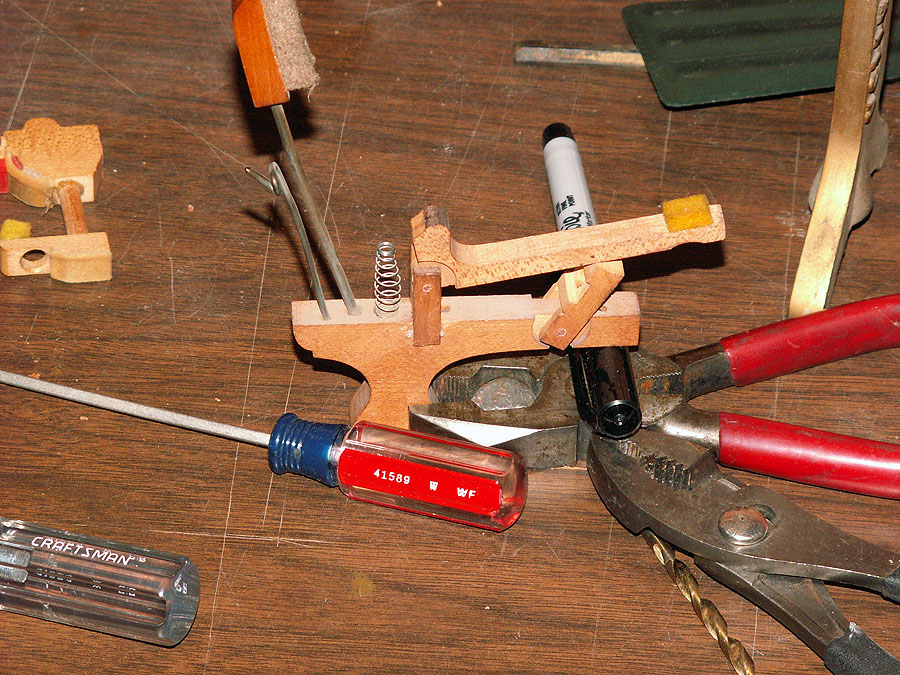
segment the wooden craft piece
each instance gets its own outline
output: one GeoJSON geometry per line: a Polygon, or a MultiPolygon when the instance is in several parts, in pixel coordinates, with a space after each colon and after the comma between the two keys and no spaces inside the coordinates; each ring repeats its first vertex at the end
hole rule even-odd
{"type": "Polygon", "coordinates": [[[412,294],[413,344],[417,346],[435,345],[440,344],[442,327],[442,307],[441,274],[440,268],[436,265],[426,266],[414,265],[412,269],[412,294]]]}
{"type": "Polygon", "coordinates": [[[53,191],[64,181],[74,181],[80,184],[82,189],[81,198],[82,202],[93,202],[95,197],[103,156],[98,127],[94,125],[63,127],[50,118],[37,118],[27,121],[21,130],[9,130],[5,132],[6,144],[5,152],[10,193],[27,204],[41,208],[53,206],[53,191]]]}
{"type": "Polygon", "coordinates": [[[788,315],[795,317],[822,310],[830,300],[850,230],[868,215],[873,205],[871,174],[883,165],[887,151],[887,126],[880,114],[879,103],[882,88],[892,3],[888,0],[845,0],[831,125],[824,163],[817,181],[813,208],[791,295],[788,315]]]}
{"type": "Polygon", "coordinates": [[[619,221],[598,226],[561,231],[478,245],[467,245],[454,240],[446,224],[433,222],[424,211],[412,219],[413,247],[418,264],[439,264],[442,271],[442,284],[462,288],[557,271],[568,270],[599,262],[609,262],[639,255],[667,250],[684,243],[706,243],[722,240],[726,233],[721,207],[713,205],[708,208],[713,221],[709,225],[676,231],[670,230],[662,214],[619,221]]]}
{"type": "MultiPolygon", "coordinates": [[[[488,354],[541,351],[547,349],[532,331],[535,315],[550,314],[557,305],[556,300],[512,295],[508,296],[468,296],[443,298],[442,325],[444,334],[439,345],[417,346],[413,344],[412,306],[408,298],[401,299],[399,309],[386,318],[376,317],[372,298],[357,301],[363,310],[361,315],[349,316],[340,300],[327,300],[331,320],[323,320],[315,301],[293,302],[292,310],[294,336],[300,346],[311,351],[314,357],[342,362],[358,370],[366,380],[351,402],[350,421],[364,419],[403,428],[408,428],[408,405],[428,403],[428,389],[435,376],[448,365],[467,358],[488,354]]],[[[640,315],[636,294],[614,293],[592,318],[578,344],[585,347],[636,345],[638,339],[640,315]]]]}
{"type": "Polygon", "coordinates": [[[534,331],[542,342],[559,349],[564,349],[570,345],[600,306],[604,303],[624,276],[623,265],[621,261],[606,263],[597,263],[575,271],[564,273],[544,297],[556,301],[558,305],[552,314],[535,316],[534,331]]]}
{"type": "Polygon", "coordinates": [[[0,272],[8,276],[48,274],[55,279],[73,283],[110,280],[111,276],[111,253],[107,236],[104,232],[88,233],[82,202],[95,200],[103,154],[97,125],[61,127],[53,119],[37,118],[27,121],[22,130],[11,130],[4,133],[4,150],[9,182],[9,192],[24,202],[36,207],[49,208],[58,204],[62,209],[67,235],[0,240],[0,272]]]}
{"type": "Polygon", "coordinates": [[[21,276],[39,274],[48,274],[54,279],[71,283],[77,283],[109,280],[111,276],[111,256],[108,239],[105,232],[65,235],[20,239],[0,240],[0,273],[9,276],[21,276]]]}

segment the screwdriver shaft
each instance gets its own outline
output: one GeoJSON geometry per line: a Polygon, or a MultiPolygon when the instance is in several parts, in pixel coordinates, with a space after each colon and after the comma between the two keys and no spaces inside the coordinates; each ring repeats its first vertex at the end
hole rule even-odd
{"type": "Polygon", "coordinates": [[[147,420],[258,446],[267,447],[269,443],[269,434],[240,427],[216,422],[103,395],[87,392],[73,388],[5,371],[0,370],[0,383],[67,400],[147,420]]]}

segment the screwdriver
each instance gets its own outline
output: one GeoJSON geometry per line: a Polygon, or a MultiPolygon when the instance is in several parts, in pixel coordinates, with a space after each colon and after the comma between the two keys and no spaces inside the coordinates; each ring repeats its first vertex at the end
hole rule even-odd
{"type": "Polygon", "coordinates": [[[196,616],[199,603],[200,583],[197,568],[185,557],[0,517],[0,609],[29,616],[164,646],[175,646],[187,635],[196,616]]]}
{"type": "Polygon", "coordinates": [[[495,531],[502,531],[515,523],[524,508],[527,490],[527,476],[524,462],[516,453],[394,428],[363,421],[352,425],[306,422],[290,412],[281,416],[271,434],[246,429],[60,385],[0,370],[0,383],[131,416],[267,448],[270,468],[277,474],[292,473],[314,479],[330,487],[337,487],[346,495],[354,499],[495,531]]]}

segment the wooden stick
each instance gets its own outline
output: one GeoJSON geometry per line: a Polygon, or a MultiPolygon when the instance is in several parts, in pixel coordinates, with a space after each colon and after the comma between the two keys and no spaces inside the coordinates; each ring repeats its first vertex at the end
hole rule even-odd
{"type": "Polygon", "coordinates": [[[688,242],[707,243],[724,239],[725,227],[721,207],[713,204],[710,209],[713,221],[710,225],[675,231],[669,229],[665,217],[661,214],[608,223],[602,226],[561,231],[478,245],[463,244],[453,239],[447,226],[441,222],[432,223],[426,217],[426,211],[420,212],[411,222],[416,257],[420,264],[433,263],[442,266],[442,284],[462,288],[556,271],[568,270],[599,262],[609,262],[648,253],[663,251],[688,242]]]}
{"type": "Polygon", "coordinates": [[[63,214],[67,235],[82,234],[87,234],[88,232],[81,195],[82,191],[80,184],[74,181],[63,181],[56,190],[55,200],[59,203],[63,214]]]}
{"type": "Polygon", "coordinates": [[[789,307],[789,316],[794,317],[822,310],[830,300],[847,240],[853,225],[867,217],[873,205],[871,174],[882,166],[886,156],[888,139],[887,127],[878,110],[886,58],[888,29],[891,15],[891,3],[847,0],[844,9],[831,124],[824,162],[816,191],[815,201],[794,282],[789,307]]]}

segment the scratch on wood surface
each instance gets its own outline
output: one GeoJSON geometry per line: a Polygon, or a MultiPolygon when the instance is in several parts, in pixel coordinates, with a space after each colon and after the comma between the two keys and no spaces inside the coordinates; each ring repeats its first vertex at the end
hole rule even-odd
{"type": "MultiPolygon", "coordinates": [[[[324,209],[323,219],[327,219],[330,207],[330,200],[332,195],[336,172],[341,152],[344,135],[347,125],[350,108],[356,92],[356,86],[352,83],[345,108],[339,135],[331,176],[324,209]]],[[[334,225],[335,236],[338,246],[340,246],[340,236],[337,223],[332,214],[332,221],[334,225]]]]}
{"type": "Polygon", "coordinates": [[[672,116],[672,111],[669,109],[668,114],[666,132],[664,142],[663,153],[661,167],[661,171],[659,183],[660,198],[661,198],[662,188],[664,179],[667,157],[668,144],[670,135],[672,116]]]}
{"type": "MultiPolygon", "coordinates": [[[[21,84],[18,91],[7,123],[5,129],[10,129],[16,112],[32,69],[40,42],[45,30],[45,22],[50,13],[53,3],[52,1],[48,3],[45,11],[43,20],[34,20],[41,28],[35,41],[34,48],[29,59],[29,63],[23,76],[21,84]]],[[[19,10],[28,15],[20,6],[14,5],[19,10]]]]}
{"type": "Polygon", "coordinates": [[[795,205],[796,205],[797,182],[799,169],[799,163],[801,143],[801,125],[803,102],[804,97],[801,95],[799,98],[797,128],[797,137],[792,188],[791,203],[791,216],[795,215],[796,211],[795,205]]]}
{"type": "MultiPolygon", "coordinates": [[[[232,533],[227,535],[227,539],[231,541],[244,541],[260,543],[287,543],[299,545],[318,544],[334,545],[336,542],[326,540],[303,538],[286,538],[275,536],[249,535],[232,533]]],[[[150,530],[150,532],[155,533],[181,536],[205,538],[219,538],[222,534],[215,532],[180,531],[174,530],[150,530]]]]}
{"type": "Polygon", "coordinates": [[[286,509],[286,497],[287,495],[285,490],[283,498],[281,514],[280,516],[278,529],[276,535],[276,548],[280,543],[281,539],[280,534],[282,530],[284,514],[286,509]]]}
{"type": "Polygon", "coordinates": [[[487,109],[494,89],[503,68],[505,54],[503,54],[496,70],[485,99],[484,106],[483,106],[470,135],[468,143],[464,152],[463,156],[457,166],[456,172],[450,181],[444,195],[443,200],[447,200],[466,160],[470,151],[482,120],[487,109]]]}
{"type": "MultiPolygon", "coordinates": [[[[614,521],[610,518],[609,523],[607,541],[603,567],[599,579],[594,579],[602,584],[605,583],[605,579],[608,569],[611,551],[611,543],[614,521]]],[[[600,602],[596,614],[592,642],[592,657],[596,654],[597,642],[600,620],[604,607],[604,595],[599,592],[600,602]]]]}
{"type": "Polygon", "coordinates": [[[170,279],[171,301],[171,308],[173,323],[173,325],[177,325],[176,314],[175,299],[174,276],[174,264],[171,256],[167,256],[169,261],[170,269],[170,279]]]}
{"type": "Polygon", "coordinates": [[[33,319],[32,323],[26,336],[24,340],[25,344],[29,344],[29,341],[36,323],[39,313],[36,313],[33,319]]]}
{"type": "Polygon", "coordinates": [[[266,520],[267,512],[270,500],[271,491],[274,480],[274,472],[270,476],[270,480],[267,492],[262,521],[261,526],[264,526],[266,520]]]}
{"type": "MultiPolygon", "coordinates": [[[[228,538],[228,529],[232,507],[236,476],[241,444],[237,443],[235,447],[232,475],[229,490],[228,501],[222,538],[222,544],[210,618],[209,636],[206,655],[204,662],[204,674],[209,664],[218,596],[223,570],[226,545],[228,538]]],[[[261,306],[269,248],[272,232],[270,228],[267,235],[259,286],[257,309],[248,363],[244,397],[241,416],[242,426],[246,418],[246,411],[249,395],[250,381],[253,365],[253,360],[258,331],[261,306]]]]}
{"type": "Polygon", "coordinates": [[[287,413],[291,396],[292,386],[294,378],[297,365],[297,359],[295,358],[293,362],[290,379],[289,380],[288,389],[285,402],[284,413],[287,413]]]}

